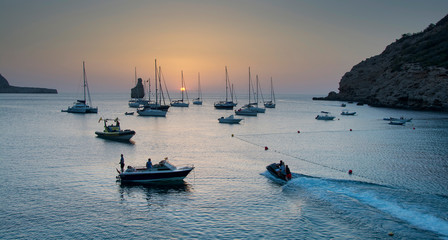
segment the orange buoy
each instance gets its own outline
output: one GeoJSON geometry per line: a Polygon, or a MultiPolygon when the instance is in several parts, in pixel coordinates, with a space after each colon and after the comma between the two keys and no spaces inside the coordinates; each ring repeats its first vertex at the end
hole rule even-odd
{"type": "Polygon", "coordinates": [[[352,174],[352,170],[351,169],[347,172],[350,174],[352,174]]]}
{"type": "Polygon", "coordinates": [[[265,146],[265,150],[268,150],[268,148],[269,147],[265,146]]]}

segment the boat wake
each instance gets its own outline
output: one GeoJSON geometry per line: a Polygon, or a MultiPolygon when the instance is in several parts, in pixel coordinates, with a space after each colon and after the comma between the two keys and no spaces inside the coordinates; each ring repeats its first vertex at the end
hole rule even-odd
{"type": "MultiPolygon", "coordinates": [[[[288,189],[294,189],[307,192],[305,193],[311,198],[326,202],[332,206],[347,212],[358,212],[358,214],[367,213],[372,214],[369,209],[374,208],[380,219],[385,213],[392,219],[399,219],[411,225],[420,229],[430,231],[448,238],[448,222],[441,214],[440,210],[431,209],[432,204],[448,204],[447,200],[436,195],[429,196],[416,193],[412,193],[406,190],[395,189],[380,185],[348,180],[336,180],[312,177],[302,175],[294,174],[292,179],[284,187],[284,191],[288,191],[288,189]]],[[[372,221],[366,217],[365,221],[372,221]]],[[[274,177],[270,177],[273,181],[275,181],[274,177]]],[[[269,175],[269,171],[265,174],[269,175]]]]}

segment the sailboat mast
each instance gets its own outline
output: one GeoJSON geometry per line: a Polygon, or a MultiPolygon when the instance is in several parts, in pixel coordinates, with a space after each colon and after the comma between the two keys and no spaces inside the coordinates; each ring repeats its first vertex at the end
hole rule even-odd
{"type": "Polygon", "coordinates": [[[227,66],[225,66],[226,76],[226,102],[228,102],[228,77],[227,66]]]}
{"type": "Polygon", "coordinates": [[[250,93],[251,87],[251,79],[250,66],[249,69],[249,102],[248,103],[250,104],[251,97],[250,93]]]}
{"type": "Polygon", "coordinates": [[[198,71],[198,100],[201,100],[202,99],[202,95],[200,87],[200,74],[198,71]]]}
{"type": "Polygon", "coordinates": [[[85,104],[86,101],[86,76],[85,67],[85,63],[83,60],[83,86],[84,100],[83,98],[85,104]]]}
{"type": "Polygon", "coordinates": [[[157,61],[155,58],[155,84],[156,88],[155,92],[156,98],[156,105],[158,102],[158,95],[157,80],[157,61]]]}
{"type": "Polygon", "coordinates": [[[181,98],[183,103],[184,99],[184,90],[185,92],[183,77],[183,70],[181,70],[181,98]]]}

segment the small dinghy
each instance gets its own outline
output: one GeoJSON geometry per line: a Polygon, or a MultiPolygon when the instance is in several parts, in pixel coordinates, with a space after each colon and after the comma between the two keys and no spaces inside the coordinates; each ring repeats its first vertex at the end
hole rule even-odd
{"type": "Polygon", "coordinates": [[[104,119],[100,118],[99,121],[104,121],[104,131],[96,131],[95,134],[99,137],[105,139],[117,141],[122,141],[126,142],[130,140],[135,134],[135,131],[129,129],[123,130],[121,130],[119,120],[118,118],[114,119],[104,119]],[[108,125],[106,121],[113,121],[116,123],[114,124],[108,125]]]}
{"type": "Polygon", "coordinates": [[[165,159],[156,164],[149,168],[147,167],[133,167],[129,166],[123,173],[117,170],[119,174],[116,179],[122,183],[145,183],[159,181],[176,181],[183,180],[194,168],[194,166],[189,166],[177,167],[168,162],[167,157],[165,159]]]}
{"type": "Polygon", "coordinates": [[[125,115],[133,115],[135,113],[133,112],[125,112],[125,115]]]}
{"type": "Polygon", "coordinates": [[[275,177],[281,180],[287,181],[291,179],[291,173],[287,164],[286,166],[283,161],[280,161],[280,163],[273,163],[267,166],[266,169],[275,177]]]}
{"type": "Polygon", "coordinates": [[[235,118],[234,119],[234,115],[230,115],[230,116],[226,118],[222,117],[218,119],[219,123],[235,124],[237,124],[243,119],[235,118]]]}

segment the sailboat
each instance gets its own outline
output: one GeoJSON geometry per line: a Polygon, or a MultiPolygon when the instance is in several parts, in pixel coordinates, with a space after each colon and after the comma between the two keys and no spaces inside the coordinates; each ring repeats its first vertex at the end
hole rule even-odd
{"type": "Polygon", "coordinates": [[[177,100],[173,100],[171,103],[171,106],[174,107],[187,107],[189,106],[188,95],[186,91],[185,83],[183,77],[183,71],[181,71],[181,99],[177,100]],[[184,102],[184,91],[185,93],[187,98],[187,102],[184,102]]]}
{"type": "Polygon", "coordinates": [[[254,98],[255,102],[251,103],[250,102],[250,97],[249,100],[249,104],[252,108],[252,111],[255,111],[259,113],[265,113],[266,108],[262,108],[258,107],[259,97],[258,99],[259,93],[260,89],[261,90],[258,79],[258,75],[256,75],[256,86],[257,88],[255,93],[254,91],[254,98]]]}
{"type": "Polygon", "coordinates": [[[200,84],[200,75],[198,72],[198,97],[193,100],[193,104],[196,105],[202,105],[202,94],[200,84]]]}
{"type": "Polygon", "coordinates": [[[156,98],[155,103],[144,105],[142,108],[137,110],[137,113],[141,116],[148,116],[165,117],[169,106],[163,105],[161,103],[162,96],[162,92],[160,89],[160,94],[158,91],[158,85],[161,90],[160,76],[160,70],[158,75],[157,68],[157,62],[155,59],[155,85],[156,89],[155,90],[155,94],[156,98]]]}
{"type": "Polygon", "coordinates": [[[249,99],[248,104],[245,105],[237,110],[235,110],[235,114],[238,115],[253,116],[257,116],[258,112],[256,111],[255,107],[253,107],[250,101],[251,97],[251,81],[250,66],[249,69],[249,92],[248,90],[249,95],[249,99]]]}
{"type": "Polygon", "coordinates": [[[275,97],[273,85],[272,78],[271,76],[271,99],[270,101],[266,101],[264,102],[264,106],[267,108],[275,108],[276,106],[275,97]]]}
{"type": "Polygon", "coordinates": [[[228,96],[229,89],[230,83],[228,76],[227,67],[225,67],[226,75],[226,100],[224,101],[219,101],[214,103],[214,107],[217,109],[231,109],[231,110],[238,104],[234,102],[233,101],[233,93],[231,89],[231,101],[229,101],[228,96]]]}
{"type": "Polygon", "coordinates": [[[95,107],[90,107],[90,106],[86,104],[86,91],[89,99],[89,104],[92,105],[86,75],[85,67],[85,63],[83,60],[83,80],[84,96],[83,100],[77,100],[72,107],[68,107],[68,109],[66,110],[62,110],[62,112],[77,113],[97,113],[99,108],[95,107]]]}

